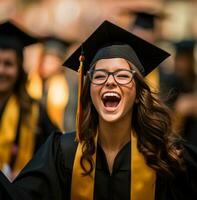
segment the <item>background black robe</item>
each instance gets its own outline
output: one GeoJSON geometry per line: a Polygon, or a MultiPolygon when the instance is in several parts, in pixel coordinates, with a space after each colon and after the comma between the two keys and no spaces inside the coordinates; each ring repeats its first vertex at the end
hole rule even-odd
{"type": "MultiPolygon", "coordinates": [[[[40,104],[39,105],[39,114],[37,123],[35,129],[35,140],[34,153],[38,150],[40,146],[44,143],[51,133],[56,131],[59,130],[51,121],[48,116],[44,107],[40,104]]],[[[22,120],[22,116],[21,111],[20,111],[17,128],[16,131],[16,135],[13,146],[15,145],[17,148],[19,144],[20,134],[22,132],[20,132],[22,120]]],[[[16,154],[12,154],[11,156],[10,163],[9,163],[12,168],[14,166],[17,155],[17,151],[16,154]]],[[[3,114],[6,106],[6,102],[3,107],[0,110],[0,124],[3,117],[3,114]]]]}
{"type": "MultiPolygon", "coordinates": [[[[52,135],[36,154],[17,178],[12,184],[8,182],[1,172],[0,175],[0,200],[45,200],[51,199],[58,200],[70,200],[70,193],[72,168],[75,152],[77,145],[74,141],[74,133],[62,135],[57,133],[52,135]]],[[[98,145],[97,152],[97,159],[95,179],[95,188],[94,195],[97,200],[130,200],[130,174],[130,143],[127,143],[121,150],[115,158],[112,175],[110,176],[105,156],[103,150],[98,145]]],[[[174,180],[170,180],[164,177],[157,176],[156,189],[156,200],[192,200],[197,199],[197,195],[196,191],[197,185],[197,148],[188,144],[184,144],[185,150],[184,155],[186,166],[186,172],[177,172],[176,176],[174,180]]]]}

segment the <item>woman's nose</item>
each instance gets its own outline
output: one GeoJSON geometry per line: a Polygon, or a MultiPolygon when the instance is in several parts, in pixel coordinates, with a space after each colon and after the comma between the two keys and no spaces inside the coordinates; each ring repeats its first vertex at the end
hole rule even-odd
{"type": "Polygon", "coordinates": [[[107,81],[106,82],[106,86],[117,85],[117,84],[112,74],[111,73],[108,77],[107,81]]]}

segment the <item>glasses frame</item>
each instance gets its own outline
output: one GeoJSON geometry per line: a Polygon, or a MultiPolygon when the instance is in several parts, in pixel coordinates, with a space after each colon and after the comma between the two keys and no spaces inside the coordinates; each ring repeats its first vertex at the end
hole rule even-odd
{"type": "Polygon", "coordinates": [[[113,72],[109,72],[104,69],[95,69],[97,70],[92,69],[88,71],[87,72],[87,73],[92,84],[97,85],[104,85],[107,81],[110,75],[114,76],[113,77],[113,78],[118,85],[126,85],[128,84],[133,80],[134,76],[134,75],[136,72],[135,70],[123,69],[119,69],[113,72]],[[120,83],[116,80],[115,75],[119,72],[121,71],[126,71],[131,73],[132,75],[132,76],[131,80],[127,83],[124,84],[120,83]],[[92,80],[92,76],[91,75],[96,71],[101,71],[107,74],[107,76],[106,80],[102,83],[98,84],[93,82],[92,80]]]}

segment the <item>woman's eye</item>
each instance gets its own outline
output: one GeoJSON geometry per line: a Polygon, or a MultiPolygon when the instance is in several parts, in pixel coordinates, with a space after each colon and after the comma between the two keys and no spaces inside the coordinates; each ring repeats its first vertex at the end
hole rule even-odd
{"type": "Polygon", "coordinates": [[[106,77],[107,76],[103,73],[98,72],[94,74],[93,75],[93,79],[105,79],[106,77]]]}
{"type": "Polygon", "coordinates": [[[105,77],[105,75],[96,75],[92,77],[95,79],[104,79],[105,77]]]}
{"type": "Polygon", "coordinates": [[[120,78],[130,78],[130,74],[126,73],[128,74],[120,73],[122,74],[117,74],[117,76],[115,77],[120,78]]]}
{"type": "Polygon", "coordinates": [[[124,78],[128,78],[130,76],[122,74],[117,76],[118,77],[122,78],[120,77],[124,78]]]}

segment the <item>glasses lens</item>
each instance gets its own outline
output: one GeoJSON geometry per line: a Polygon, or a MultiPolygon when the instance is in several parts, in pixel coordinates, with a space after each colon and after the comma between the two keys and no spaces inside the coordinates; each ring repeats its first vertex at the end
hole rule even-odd
{"type": "Polygon", "coordinates": [[[99,71],[98,69],[98,71],[94,70],[92,71],[91,72],[91,78],[90,76],[92,83],[96,84],[100,85],[98,84],[103,84],[106,80],[108,75],[107,74],[107,73],[103,71],[99,71]]]}
{"type": "Polygon", "coordinates": [[[124,70],[120,70],[122,71],[118,71],[115,75],[116,76],[114,76],[117,83],[122,84],[128,84],[133,78],[133,73],[130,71],[124,70]]]}

